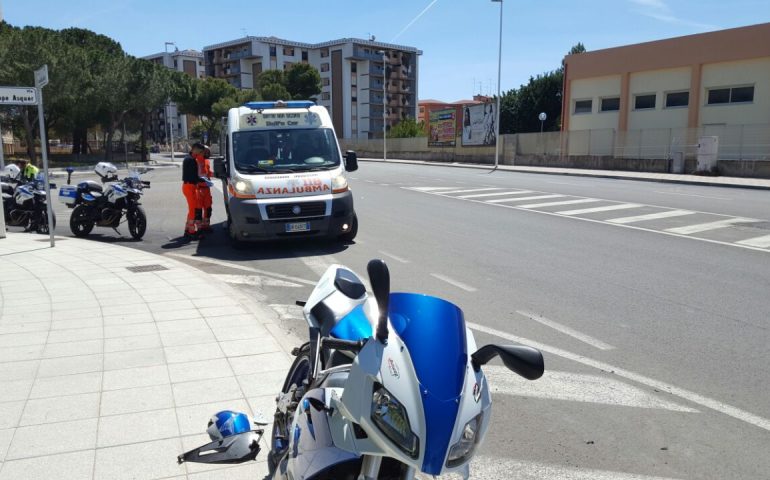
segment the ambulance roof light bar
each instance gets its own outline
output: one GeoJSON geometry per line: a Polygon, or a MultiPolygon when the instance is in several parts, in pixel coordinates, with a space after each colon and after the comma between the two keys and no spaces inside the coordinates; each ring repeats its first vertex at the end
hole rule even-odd
{"type": "Polygon", "coordinates": [[[315,102],[306,100],[288,101],[283,101],[280,100],[276,101],[261,101],[249,102],[244,105],[246,107],[254,110],[258,110],[282,108],[309,108],[315,105],[315,102]]]}

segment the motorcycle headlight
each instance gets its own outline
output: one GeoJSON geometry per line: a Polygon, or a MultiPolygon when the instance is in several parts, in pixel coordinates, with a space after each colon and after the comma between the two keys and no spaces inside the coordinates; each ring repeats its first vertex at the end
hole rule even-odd
{"type": "Polygon", "coordinates": [[[342,193],[348,190],[348,183],[345,175],[343,174],[337,176],[332,179],[332,189],[333,193],[342,193]]]}
{"type": "Polygon", "coordinates": [[[371,417],[373,421],[384,434],[405,453],[414,458],[418,458],[419,446],[419,439],[411,430],[410,424],[406,410],[402,404],[386,389],[381,384],[375,384],[372,401],[371,417]]]}
{"type": "Polygon", "coordinates": [[[464,426],[460,439],[450,449],[447,459],[447,467],[455,467],[460,465],[467,461],[473,454],[479,438],[478,433],[481,427],[482,421],[482,414],[479,414],[464,426]]]}

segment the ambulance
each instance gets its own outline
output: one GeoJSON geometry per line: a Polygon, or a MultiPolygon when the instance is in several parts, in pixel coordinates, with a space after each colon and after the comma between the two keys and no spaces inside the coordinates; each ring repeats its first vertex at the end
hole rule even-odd
{"type": "Polygon", "coordinates": [[[343,159],[328,110],[309,101],[276,101],[272,102],[252,102],[229,110],[224,135],[224,157],[214,160],[214,175],[222,180],[228,232],[233,243],[237,245],[243,242],[310,237],[334,239],[343,242],[351,242],[357,234],[358,222],[346,173],[358,170],[356,152],[348,151],[343,159]]]}

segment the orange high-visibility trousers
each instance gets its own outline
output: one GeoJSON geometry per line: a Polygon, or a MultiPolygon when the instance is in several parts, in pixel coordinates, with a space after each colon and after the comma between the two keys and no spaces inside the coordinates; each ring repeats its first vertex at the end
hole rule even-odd
{"type": "Polygon", "coordinates": [[[194,234],[196,233],[201,220],[201,211],[199,206],[198,191],[197,185],[188,183],[183,183],[182,190],[188,205],[188,209],[185,227],[185,234],[194,234]]]}
{"type": "Polygon", "coordinates": [[[198,206],[201,210],[202,215],[201,222],[202,229],[210,229],[210,219],[212,212],[212,205],[213,201],[211,193],[211,189],[207,186],[202,186],[199,184],[197,192],[198,198],[198,206]]]}

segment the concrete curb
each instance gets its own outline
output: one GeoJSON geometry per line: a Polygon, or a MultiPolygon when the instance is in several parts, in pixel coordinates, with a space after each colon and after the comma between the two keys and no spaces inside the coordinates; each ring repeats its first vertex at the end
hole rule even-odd
{"type": "MultiPolygon", "coordinates": [[[[573,169],[568,171],[555,169],[551,170],[531,170],[527,167],[521,168],[506,166],[499,166],[497,170],[504,172],[586,177],[664,183],[731,188],[736,188],[760,190],[770,190],[770,180],[768,185],[737,184],[705,180],[706,181],[672,178],[660,178],[624,175],[610,171],[606,173],[592,173],[576,171],[573,169]]],[[[461,163],[431,162],[412,160],[385,160],[369,158],[359,158],[360,161],[379,163],[393,163],[423,165],[486,170],[494,170],[491,165],[484,165],[461,163]]],[[[718,177],[696,177],[700,178],[720,178],[718,177]]]]}

